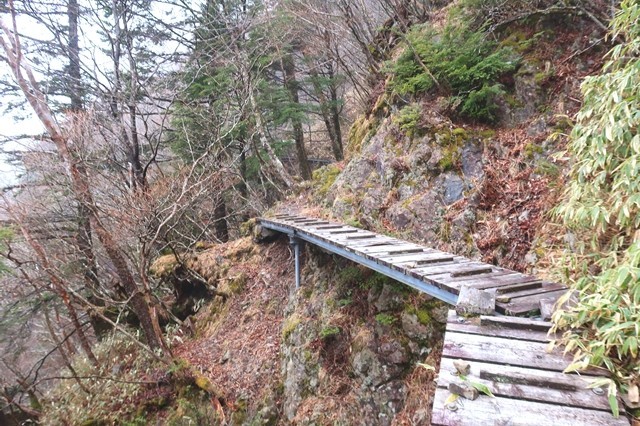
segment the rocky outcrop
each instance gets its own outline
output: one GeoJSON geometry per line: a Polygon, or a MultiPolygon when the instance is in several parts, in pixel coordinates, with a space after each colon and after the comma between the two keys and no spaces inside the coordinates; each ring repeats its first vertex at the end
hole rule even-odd
{"type": "Polygon", "coordinates": [[[433,348],[433,343],[440,340],[447,308],[423,295],[418,295],[401,284],[346,263],[314,249],[309,250],[302,279],[304,286],[292,295],[283,329],[283,337],[281,370],[283,379],[283,413],[287,420],[296,424],[363,424],[390,425],[392,420],[403,409],[407,393],[407,377],[433,348]]]}
{"type": "MultiPolygon", "coordinates": [[[[448,240],[452,232],[462,235],[469,233],[472,221],[462,218],[454,223],[453,227],[443,223],[443,216],[449,206],[463,199],[472,199],[482,185],[484,144],[490,135],[441,123],[436,127],[423,126],[410,137],[399,131],[392,116],[381,121],[377,130],[360,152],[345,168],[333,184],[326,201],[335,215],[345,220],[356,219],[362,224],[374,228],[378,226],[414,240],[442,248],[442,242],[448,240]]],[[[465,247],[464,254],[471,255],[475,254],[475,247],[465,247]]]]}

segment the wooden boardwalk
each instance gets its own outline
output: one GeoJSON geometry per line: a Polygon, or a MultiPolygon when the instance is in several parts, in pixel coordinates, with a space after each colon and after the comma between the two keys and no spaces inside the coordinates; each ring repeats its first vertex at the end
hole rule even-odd
{"type": "Polygon", "coordinates": [[[555,300],[566,291],[566,286],[561,284],[546,282],[535,277],[405,241],[346,225],[292,214],[281,214],[271,218],[259,218],[259,223],[262,227],[287,234],[291,237],[312,243],[370,268],[451,304],[456,304],[459,292],[463,285],[482,290],[496,289],[496,311],[501,314],[512,315],[534,315],[539,312],[541,299],[555,300]]]}
{"type": "Polygon", "coordinates": [[[305,241],[370,268],[451,304],[455,305],[462,286],[483,290],[496,290],[495,314],[508,316],[484,316],[473,319],[460,317],[452,310],[449,315],[436,393],[434,398],[432,424],[457,426],[512,425],[589,425],[630,425],[624,415],[617,419],[612,416],[605,391],[588,389],[589,379],[601,377],[605,372],[592,371],[582,375],[561,373],[571,361],[558,352],[547,353],[549,323],[521,317],[539,314],[541,301],[552,303],[567,290],[565,285],[542,281],[531,276],[342,224],[291,214],[280,214],[272,218],[257,219],[262,228],[287,234],[296,248],[296,270],[299,275],[299,241],[305,241]],[[461,397],[450,403],[450,384],[469,387],[469,381],[487,386],[495,397],[481,395],[473,400],[461,397]],[[468,366],[467,383],[453,373],[460,361],[468,366]]]}
{"type": "Polygon", "coordinates": [[[551,323],[515,317],[482,317],[471,319],[459,317],[452,310],[449,315],[436,393],[434,399],[432,419],[432,425],[471,426],[496,425],[551,425],[555,426],[602,425],[630,425],[623,412],[617,420],[611,413],[605,389],[588,389],[590,381],[602,376],[604,372],[596,370],[579,375],[561,373],[572,360],[557,350],[551,353],[545,352],[550,338],[547,333],[551,323]],[[464,381],[456,375],[457,369],[453,363],[461,359],[471,368],[466,380],[486,385],[495,397],[480,394],[477,399],[472,400],[461,397],[454,402],[446,403],[451,394],[448,388],[451,383],[465,385],[464,381]]]}

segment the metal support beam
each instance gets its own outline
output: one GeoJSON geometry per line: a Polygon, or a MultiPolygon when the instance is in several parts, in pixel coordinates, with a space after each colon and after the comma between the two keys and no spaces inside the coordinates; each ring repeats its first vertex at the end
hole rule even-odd
{"type": "Polygon", "coordinates": [[[290,245],[294,247],[295,261],[295,277],[296,289],[300,288],[301,274],[301,265],[300,252],[300,248],[303,243],[303,241],[296,237],[295,234],[290,234],[290,245]]]}
{"type": "MultiPolygon", "coordinates": [[[[455,305],[459,296],[434,285],[428,283],[387,266],[367,258],[334,245],[304,232],[292,229],[288,227],[264,220],[260,223],[266,228],[289,235],[290,239],[303,240],[331,252],[339,255],[347,259],[363,265],[373,270],[412,287],[420,291],[430,295],[450,304],[455,305]]],[[[299,282],[298,274],[295,281],[299,282]]]]}

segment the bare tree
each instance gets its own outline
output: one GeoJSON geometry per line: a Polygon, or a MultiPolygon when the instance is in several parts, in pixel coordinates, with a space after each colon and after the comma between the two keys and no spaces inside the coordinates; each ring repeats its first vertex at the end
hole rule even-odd
{"type": "Polygon", "coordinates": [[[33,73],[24,60],[21,45],[13,2],[9,1],[9,7],[12,18],[12,27],[7,26],[4,22],[0,20],[0,28],[2,32],[0,39],[0,45],[4,52],[4,59],[10,67],[16,81],[35,113],[46,129],[70,177],[71,189],[78,203],[82,205],[87,209],[91,225],[109,258],[113,264],[121,283],[131,300],[131,306],[138,317],[148,343],[153,348],[165,352],[166,348],[158,322],[157,310],[149,293],[149,288],[145,286],[141,288],[137,285],[125,258],[119,249],[114,237],[103,224],[91,192],[88,176],[78,166],[77,161],[72,154],[73,141],[70,137],[58,124],[33,73]]]}

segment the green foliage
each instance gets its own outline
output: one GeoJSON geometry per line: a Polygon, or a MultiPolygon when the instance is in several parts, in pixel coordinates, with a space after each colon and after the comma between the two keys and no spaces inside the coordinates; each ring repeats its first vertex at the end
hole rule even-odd
{"type": "Polygon", "coordinates": [[[400,95],[416,95],[428,92],[436,87],[436,83],[425,69],[425,67],[431,72],[439,84],[449,89],[452,103],[461,115],[484,121],[491,122],[496,119],[496,110],[495,99],[505,93],[498,81],[501,76],[515,70],[519,59],[511,49],[499,46],[494,42],[487,40],[484,33],[471,31],[459,24],[449,24],[441,34],[431,30],[426,30],[416,27],[406,36],[411,46],[390,66],[390,71],[394,77],[390,87],[400,95]]]}
{"type": "Polygon", "coordinates": [[[341,331],[340,327],[336,326],[326,326],[328,327],[324,327],[320,332],[319,335],[322,340],[327,340],[334,337],[338,335],[341,331]]]}
{"type": "Polygon", "coordinates": [[[408,305],[405,310],[407,313],[416,315],[419,323],[423,325],[429,325],[432,321],[431,315],[428,308],[423,306],[417,307],[412,305],[408,305]]]}
{"type": "Polygon", "coordinates": [[[348,285],[353,285],[357,283],[362,280],[362,271],[356,266],[349,266],[340,270],[337,279],[338,283],[343,286],[348,285]]]}
{"type": "Polygon", "coordinates": [[[505,92],[500,84],[495,84],[491,85],[485,84],[478,90],[473,90],[467,95],[461,96],[462,106],[460,111],[463,115],[483,121],[492,122],[496,119],[496,114],[498,110],[498,107],[495,102],[496,99],[505,94],[505,92]]]}
{"type": "Polygon", "coordinates": [[[350,216],[343,218],[343,223],[350,226],[357,228],[363,228],[363,225],[356,217],[350,216]]]}
{"type": "Polygon", "coordinates": [[[414,104],[403,107],[393,118],[393,121],[407,136],[412,137],[418,134],[422,129],[420,124],[421,118],[421,110],[420,105],[414,104]]]}
{"type": "Polygon", "coordinates": [[[195,389],[191,389],[182,397],[177,399],[175,410],[167,417],[166,424],[169,426],[188,426],[195,425],[216,424],[220,424],[220,419],[215,409],[212,405],[209,398],[206,393],[195,389]]]}
{"type": "Polygon", "coordinates": [[[282,332],[282,339],[285,340],[289,337],[298,326],[301,322],[301,320],[298,316],[294,314],[286,319],[283,325],[282,332]]]}
{"type": "Polygon", "coordinates": [[[579,299],[578,304],[566,306],[554,315],[555,327],[566,330],[563,340],[567,349],[576,355],[576,366],[585,367],[591,365],[604,366],[614,373],[614,377],[624,388],[633,383],[637,385],[640,375],[638,356],[640,325],[640,136],[638,132],[640,120],[640,7],[637,0],[622,1],[621,9],[612,23],[613,32],[622,42],[613,48],[601,75],[587,78],[583,84],[584,105],[578,115],[568,150],[574,160],[567,189],[562,203],[556,210],[574,237],[571,252],[562,267],[563,271],[571,280],[579,299]]]}
{"type": "Polygon", "coordinates": [[[379,273],[375,272],[369,276],[366,280],[361,280],[360,284],[359,284],[361,288],[366,290],[373,289],[379,289],[383,287],[387,283],[391,280],[388,277],[379,273]]]}
{"type": "Polygon", "coordinates": [[[85,357],[76,357],[73,366],[76,375],[89,378],[81,379],[82,387],[74,380],[63,380],[48,393],[43,405],[43,415],[40,419],[41,424],[121,424],[128,421],[136,425],[137,419],[152,402],[157,406],[167,402],[145,400],[144,392],[146,388],[142,382],[163,370],[164,365],[157,363],[145,352],[140,350],[138,346],[130,340],[113,335],[95,344],[94,349],[100,368],[99,372],[85,357]]]}
{"type": "Polygon", "coordinates": [[[389,314],[384,313],[380,313],[375,316],[376,320],[379,324],[389,326],[394,324],[397,320],[397,318],[389,314]]]}

